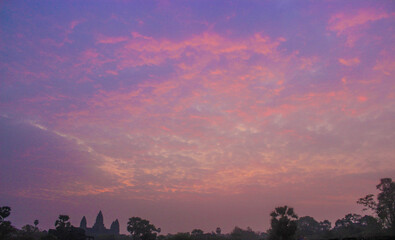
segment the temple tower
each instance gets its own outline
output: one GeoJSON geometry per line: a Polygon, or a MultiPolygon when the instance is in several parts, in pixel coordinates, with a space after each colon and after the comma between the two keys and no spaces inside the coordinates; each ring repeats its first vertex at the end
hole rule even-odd
{"type": "Polygon", "coordinates": [[[119,223],[118,219],[117,219],[113,222],[112,223],[110,229],[111,232],[116,235],[119,235],[120,230],[119,223]]]}
{"type": "Polygon", "coordinates": [[[96,222],[94,224],[92,228],[87,227],[87,221],[85,216],[81,219],[80,226],[80,228],[84,230],[87,235],[95,236],[102,235],[109,235],[107,234],[114,235],[118,235],[120,234],[120,230],[119,223],[118,219],[112,222],[110,229],[106,229],[104,225],[104,218],[102,212],[100,211],[97,216],[96,218],[96,222]]]}
{"type": "Polygon", "coordinates": [[[80,224],[80,228],[85,229],[87,228],[87,221],[85,216],[83,216],[83,218],[81,220],[80,224]]]}
{"type": "Polygon", "coordinates": [[[98,215],[97,216],[95,224],[93,226],[93,230],[99,233],[101,233],[105,232],[106,229],[105,228],[103,219],[103,215],[101,211],[100,211],[98,215]]]}

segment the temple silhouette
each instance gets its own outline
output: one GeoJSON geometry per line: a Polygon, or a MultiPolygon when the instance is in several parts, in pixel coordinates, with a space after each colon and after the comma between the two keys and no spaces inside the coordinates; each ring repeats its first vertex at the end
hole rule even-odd
{"type": "Polygon", "coordinates": [[[105,229],[103,215],[101,211],[97,214],[96,221],[94,224],[92,228],[88,228],[87,225],[87,221],[85,216],[81,219],[80,226],[80,228],[85,230],[85,234],[90,235],[100,235],[104,234],[119,235],[120,232],[119,223],[118,219],[117,219],[111,223],[110,229],[105,229]]]}

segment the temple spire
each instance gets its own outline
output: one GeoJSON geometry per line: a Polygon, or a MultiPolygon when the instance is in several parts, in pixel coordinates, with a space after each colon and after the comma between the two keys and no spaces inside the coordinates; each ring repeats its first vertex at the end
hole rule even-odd
{"type": "Polygon", "coordinates": [[[100,211],[98,215],[97,216],[96,221],[93,227],[94,230],[95,228],[95,231],[101,232],[105,231],[104,221],[103,219],[103,215],[101,211],[100,211]]]}
{"type": "Polygon", "coordinates": [[[113,222],[112,223],[110,229],[113,234],[119,235],[120,230],[119,223],[118,219],[117,219],[113,222]]]}
{"type": "Polygon", "coordinates": [[[85,216],[83,216],[83,218],[81,220],[80,224],[80,228],[86,229],[87,227],[87,221],[85,216]]]}
{"type": "Polygon", "coordinates": [[[96,224],[100,225],[104,224],[104,221],[102,211],[100,210],[97,216],[96,220],[96,224]]]}
{"type": "Polygon", "coordinates": [[[80,228],[84,230],[87,235],[98,236],[98,235],[107,234],[119,235],[120,233],[120,229],[119,224],[120,226],[118,219],[112,222],[111,226],[108,230],[104,225],[104,219],[102,211],[100,210],[96,218],[96,220],[94,224],[91,228],[87,226],[87,221],[85,216],[81,219],[80,226],[80,228]]]}

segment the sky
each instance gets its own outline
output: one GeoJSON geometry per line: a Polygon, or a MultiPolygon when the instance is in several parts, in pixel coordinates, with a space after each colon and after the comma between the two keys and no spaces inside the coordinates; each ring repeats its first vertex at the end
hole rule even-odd
{"type": "Polygon", "coordinates": [[[382,177],[395,177],[395,2],[390,0],[376,1],[134,1],[16,1],[0,1],[0,206],[10,206],[12,210],[9,220],[18,228],[39,219],[42,230],[52,227],[59,213],[70,215],[72,225],[78,226],[82,217],[86,215],[88,226],[93,225],[97,213],[102,210],[106,227],[118,217],[122,233],[126,233],[127,219],[134,216],[146,218],[165,233],[184,232],[199,228],[208,233],[221,226],[223,232],[229,232],[236,226],[265,232],[270,226],[270,213],[276,206],[287,205],[293,207],[300,217],[308,215],[320,221],[328,218],[332,223],[350,213],[365,214],[355,201],[372,192],[382,177]]]}

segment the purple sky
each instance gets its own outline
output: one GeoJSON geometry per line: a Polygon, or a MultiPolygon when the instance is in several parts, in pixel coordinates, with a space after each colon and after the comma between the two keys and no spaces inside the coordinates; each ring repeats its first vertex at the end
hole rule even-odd
{"type": "Polygon", "coordinates": [[[235,226],[261,231],[269,229],[269,213],[277,206],[286,204],[294,207],[299,216],[311,215],[318,220],[328,219],[332,222],[350,212],[362,213],[356,202],[358,198],[374,191],[381,177],[395,177],[395,6],[394,1],[106,1],[21,1],[0,1],[0,206],[9,205],[12,209],[11,221],[18,228],[39,218],[41,228],[52,227],[59,214],[69,214],[72,224],[78,225],[83,215],[87,216],[88,226],[92,225],[99,210],[103,211],[106,226],[119,217],[122,232],[126,232],[126,220],[134,215],[147,219],[167,233],[190,231],[195,228],[211,231],[220,226],[227,233],[235,226]]]}

